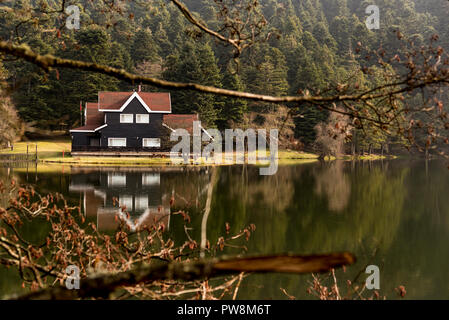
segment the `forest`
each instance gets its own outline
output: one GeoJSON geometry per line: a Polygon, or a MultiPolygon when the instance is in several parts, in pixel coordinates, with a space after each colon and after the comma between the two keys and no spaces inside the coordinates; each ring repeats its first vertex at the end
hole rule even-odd
{"type": "MultiPolygon", "coordinates": [[[[188,21],[171,1],[116,1],[111,4],[101,1],[69,1],[64,5],[77,4],[81,7],[80,30],[70,30],[65,27],[66,14],[49,14],[50,9],[59,10],[59,0],[19,1],[2,1],[0,8],[0,39],[20,44],[26,44],[41,55],[50,54],[58,57],[90,62],[126,70],[132,73],[171,81],[190,82],[221,88],[278,96],[328,92],[349,84],[369,88],[385,81],[380,70],[365,74],[366,59],[359,49],[361,45],[368,50],[402,50],[397,34],[413,41],[415,47],[427,45],[432,37],[438,35],[438,45],[447,50],[449,38],[445,22],[449,9],[448,1],[432,0],[381,0],[376,2],[380,9],[380,29],[369,30],[364,23],[368,15],[365,11],[372,1],[346,0],[275,0],[249,1],[187,0],[183,2],[193,14],[211,28],[232,35],[230,27],[240,18],[235,12],[242,12],[240,19],[247,15],[257,39],[236,55],[232,47],[206,35],[188,21]]],[[[339,123],[352,121],[315,105],[307,103],[270,103],[214,95],[191,90],[172,91],[173,113],[199,113],[202,122],[209,127],[230,128],[282,127],[283,146],[293,148],[319,147],[329,153],[354,151],[363,152],[410,144],[402,135],[374,126],[354,126],[341,138],[331,132],[339,130],[339,123]]],[[[70,69],[58,68],[45,72],[36,65],[5,55],[0,61],[0,74],[9,96],[2,101],[2,116],[12,129],[14,137],[3,137],[0,143],[5,144],[8,139],[19,139],[30,130],[66,131],[80,124],[80,102],[96,101],[98,91],[133,91],[139,83],[132,84],[103,74],[70,69]]],[[[168,90],[144,85],[144,91],[168,90]]],[[[429,140],[428,130],[415,139],[429,140]]],[[[411,99],[420,100],[419,93],[411,99]]]]}
{"type": "Polygon", "coordinates": [[[427,161],[434,156],[449,156],[449,29],[445,21],[449,14],[448,0],[325,0],[0,0],[0,189],[0,298],[23,299],[228,299],[317,298],[323,300],[407,298],[449,298],[447,289],[449,210],[447,161],[427,161]],[[170,92],[173,114],[197,114],[206,129],[279,129],[279,153],[270,147],[270,155],[280,160],[279,171],[272,175],[259,175],[261,166],[204,166],[192,161],[192,166],[172,166],[163,154],[138,154],[140,162],[128,154],[76,156],[69,130],[83,125],[84,103],[97,101],[99,91],[130,91],[170,92]],[[382,266],[382,288],[367,288],[366,266],[382,266]],[[379,27],[369,27],[372,5],[379,9],[379,27]],[[66,280],[73,279],[67,269],[77,267],[78,288],[68,286],[66,280]]]}

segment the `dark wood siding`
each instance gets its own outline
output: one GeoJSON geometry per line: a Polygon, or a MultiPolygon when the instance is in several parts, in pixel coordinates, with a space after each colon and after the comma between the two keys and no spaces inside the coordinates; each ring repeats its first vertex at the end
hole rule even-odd
{"type": "Polygon", "coordinates": [[[142,124],[136,123],[136,114],[148,114],[147,110],[143,107],[137,98],[134,98],[126,108],[121,112],[106,112],[106,120],[108,126],[101,130],[102,141],[101,142],[101,146],[108,146],[108,138],[127,138],[127,147],[133,147],[137,148],[142,147],[142,138],[161,138],[164,131],[162,125],[163,113],[149,113],[149,124],[142,124]],[[120,114],[133,114],[133,123],[120,123],[120,114]]]}
{"type": "Polygon", "coordinates": [[[71,133],[72,137],[72,146],[83,146],[88,145],[87,137],[86,133],[78,132],[73,132],[71,133]]]}
{"type": "Polygon", "coordinates": [[[99,139],[100,137],[99,133],[83,132],[73,132],[71,133],[72,137],[72,145],[75,146],[89,146],[90,144],[91,139],[99,139]]]}

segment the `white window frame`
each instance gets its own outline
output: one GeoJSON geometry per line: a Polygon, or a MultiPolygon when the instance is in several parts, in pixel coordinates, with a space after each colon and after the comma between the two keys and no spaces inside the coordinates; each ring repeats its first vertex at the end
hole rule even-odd
{"type": "Polygon", "coordinates": [[[108,174],[108,186],[122,187],[126,187],[126,174],[122,173],[110,173],[112,174],[108,174]]]}
{"type": "Polygon", "coordinates": [[[126,147],[127,145],[127,139],[125,138],[121,138],[115,137],[117,138],[108,138],[108,147],[126,147]],[[124,140],[124,145],[112,145],[112,141],[115,140],[124,140]]]}
{"type": "Polygon", "coordinates": [[[140,195],[135,197],[135,209],[138,210],[147,209],[149,205],[148,195],[140,195]]]}
{"type": "Polygon", "coordinates": [[[132,114],[120,114],[120,123],[134,123],[134,115],[132,114]],[[130,120],[129,118],[130,116],[130,120]]]}
{"type": "Polygon", "coordinates": [[[149,124],[149,114],[136,114],[136,123],[143,124],[149,124]],[[141,119],[144,118],[143,120],[141,119]]]}
{"type": "Polygon", "coordinates": [[[160,173],[143,173],[142,176],[142,186],[149,186],[156,185],[160,185],[160,173]]]}
{"type": "Polygon", "coordinates": [[[160,138],[142,138],[142,147],[159,148],[160,148],[161,144],[161,142],[160,138]],[[148,145],[148,142],[152,143],[150,144],[152,145],[148,145]],[[154,142],[158,141],[157,142],[157,143],[154,142]]]}
{"type": "Polygon", "coordinates": [[[119,195],[119,205],[122,206],[126,206],[126,209],[129,213],[129,211],[133,211],[133,196],[131,195],[119,195]]]}

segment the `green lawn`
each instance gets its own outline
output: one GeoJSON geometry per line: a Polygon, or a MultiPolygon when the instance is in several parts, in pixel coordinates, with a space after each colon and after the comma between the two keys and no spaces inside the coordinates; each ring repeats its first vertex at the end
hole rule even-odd
{"type": "Polygon", "coordinates": [[[289,150],[279,150],[278,153],[278,158],[282,160],[291,159],[318,159],[319,156],[315,154],[297,151],[289,150]]]}
{"type": "Polygon", "coordinates": [[[59,139],[57,140],[29,141],[15,143],[13,147],[13,152],[10,148],[2,149],[0,151],[1,154],[23,154],[27,152],[27,145],[29,154],[34,154],[36,151],[36,144],[37,146],[38,158],[43,159],[50,157],[57,157],[62,156],[63,152],[65,153],[69,153],[71,149],[71,139],[59,139]]]}

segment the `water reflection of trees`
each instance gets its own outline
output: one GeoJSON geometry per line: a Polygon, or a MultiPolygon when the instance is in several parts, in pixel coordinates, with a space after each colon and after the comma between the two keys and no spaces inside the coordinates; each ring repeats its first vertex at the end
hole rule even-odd
{"type": "Polygon", "coordinates": [[[389,279],[396,279],[385,282],[385,286],[391,291],[391,284],[400,282],[407,288],[407,296],[416,299],[447,299],[449,295],[447,284],[449,280],[449,253],[446,246],[449,241],[449,201],[447,195],[447,191],[449,187],[449,172],[446,161],[429,161],[426,166],[425,161],[402,161],[396,165],[410,167],[410,171],[404,184],[407,189],[407,195],[404,201],[402,223],[397,235],[398,239],[390,249],[384,260],[388,261],[383,272],[388,275],[389,279]]]}
{"type": "Polygon", "coordinates": [[[240,174],[232,174],[229,181],[230,185],[230,192],[232,197],[241,197],[244,202],[249,206],[255,206],[262,200],[265,210],[278,212],[282,212],[289,206],[292,201],[293,194],[292,192],[294,180],[300,175],[300,170],[293,170],[293,167],[281,167],[275,175],[265,176],[258,176],[253,167],[242,167],[240,174]]]}
{"type": "MultiPolygon", "coordinates": [[[[17,179],[11,172],[11,170],[7,168],[0,168],[0,182],[4,184],[8,184],[10,183],[12,179],[17,179]]],[[[5,194],[0,194],[0,207],[4,207],[3,208],[7,207],[9,199],[5,194]]]]}
{"type": "MultiPolygon", "coordinates": [[[[16,270],[8,269],[2,266],[0,269],[0,293],[5,294],[11,294],[17,289],[20,278],[16,270]]],[[[6,185],[10,184],[13,179],[17,181],[17,176],[13,174],[12,170],[5,168],[0,168],[0,182],[6,185]]],[[[0,207],[5,208],[9,207],[9,196],[5,193],[0,193],[0,207]]]]}
{"type": "Polygon", "coordinates": [[[321,169],[316,171],[315,179],[316,179],[314,191],[321,196],[326,196],[329,210],[334,211],[341,211],[347,207],[350,198],[351,190],[351,185],[348,177],[343,169],[345,164],[341,161],[334,161],[329,163],[325,163],[321,169]]]}
{"type": "MultiPolygon", "coordinates": [[[[346,162],[346,169],[351,168],[348,177],[346,188],[350,188],[350,196],[347,195],[348,191],[341,191],[349,200],[341,200],[347,203],[340,208],[342,214],[333,218],[329,216],[333,208],[330,204],[333,200],[328,198],[328,207],[324,206],[322,201],[315,196],[306,185],[312,183],[315,187],[324,180],[331,181],[337,175],[344,175],[335,169],[324,168],[322,172],[313,174],[320,179],[303,181],[301,188],[302,198],[306,196],[310,200],[306,202],[297,201],[291,209],[297,211],[300,217],[296,223],[290,223],[292,227],[300,228],[303,232],[289,232],[291,236],[297,239],[295,242],[300,244],[299,249],[311,252],[333,250],[353,250],[360,246],[360,242],[366,242],[367,247],[374,247],[380,245],[385,248],[389,246],[394,238],[399,224],[403,205],[407,190],[403,186],[404,179],[407,174],[408,170],[403,168],[393,172],[382,169],[380,165],[366,166],[359,165],[352,167],[346,162]],[[330,173],[330,177],[322,178],[326,173],[330,173]]],[[[333,198],[336,193],[331,193],[333,198]]]]}
{"type": "Polygon", "coordinates": [[[214,197],[209,226],[209,231],[219,235],[219,230],[214,229],[223,227],[224,223],[229,222],[234,231],[243,225],[254,223],[257,228],[253,238],[249,243],[251,253],[264,253],[283,252],[285,247],[285,237],[279,237],[287,232],[289,218],[286,211],[293,201],[294,182],[301,176],[302,166],[286,167],[280,167],[274,176],[260,176],[258,167],[240,166],[242,167],[226,167],[220,168],[220,177],[214,192],[214,197]]]}
{"type": "Polygon", "coordinates": [[[256,223],[259,231],[255,235],[261,239],[250,244],[257,251],[266,253],[284,251],[317,252],[354,249],[363,241],[378,243],[388,247],[394,237],[399,222],[406,191],[403,185],[404,179],[408,172],[407,167],[392,171],[382,167],[381,164],[364,165],[360,164],[353,166],[348,162],[335,162],[322,165],[286,166],[280,167],[276,175],[261,178],[257,173],[257,168],[222,168],[219,184],[214,194],[215,206],[212,211],[216,219],[238,225],[251,222],[256,223]],[[333,215],[335,211],[341,212],[338,216],[333,215]]]}
{"type": "MultiPolygon", "coordinates": [[[[310,164],[298,166],[280,166],[276,176],[260,176],[258,168],[249,166],[237,166],[216,168],[217,178],[213,189],[210,214],[207,223],[207,238],[213,242],[223,234],[225,223],[229,222],[232,234],[238,232],[244,226],[254,222],[257,228],[248,243],[249,253],[278,253],[282,252],[311,253],[351,250],[360,256],[361,243],[369,249],[380,245],[383,250],[389,248],[398,230],[407,190],[404,186],[404,178],[410,174],[406,165],[393,168],[382,167],[382,163],[365,163],[333,162],[322,164],[310,164]]],[[[174,198],[173,210],[187,210],[192,220],[192,235],[198,242],[201,238],[201,227],[207,192],[211,179],[210,168],[200,172],[191,171],[179,172],[164,172],[160,187],[163,204],[174,198]]],[[[255,276],[246,280],[248,285],[264,286],[260,298],[279,297],[279,282],[290,294],[301,296],[297,292],[305,287],[304,278],[279,277],[273,275],[269,277],[255,276]]],[[[59,188],[61,181],[58,176],[48,175],[49,179],[41,178],[42,186],[53,191],[68,189],[66,185],[59,188]]],[[[171,225],[170,231],[175,240],[184,238],[184,231],[176,222],[171,225]]],[[[254,292],[250,293],[242,287],[242,295],[253,296],[254,292]]],[[[79,197],[73,197],[75,202],[79,197]]]]}
{"type": "MultiPolygon", "coordinates": [[[[404,180],[409,172],[407,167],[395,168],[394,172],[380,163],[352,164],[347,162],[301,166],[290,166],[280,167],[278,173],[271,177],[260,177],[248,167],[248,180],[241,172],[229,171],[222,177],[221,186],[218,190],[232,190],[226,195],[222,193],[216,194],[219,204],[224,205],[224,211],[216,215],[223,216],[234,225],[238,221],[254,222],[258,228],[249,246],[250,252],[265,253],[281,252],[316,253],[350,250],[360,257],[366,258],[377,246],[384,252],[390,247],[398,232],[407,190],[404,186],[404,180]],[[276,202],[276,197],[281,200],[276,202]]],[[[303,297],[303,290],[306,284],[305,279],[300,277],[270,276],[270,278],[252,277],[247,280],[247,294],[255,295],[250,288],[254,286],[264,286],[260,298],[278,297],[280,283],[290,293],[303,297]]]]}

